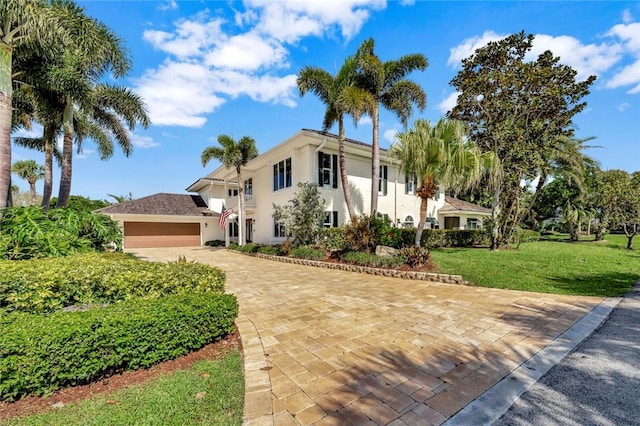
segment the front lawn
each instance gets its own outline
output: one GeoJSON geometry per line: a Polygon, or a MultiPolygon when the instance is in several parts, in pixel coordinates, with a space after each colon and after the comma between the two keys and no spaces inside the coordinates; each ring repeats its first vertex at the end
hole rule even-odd
{"type": "Polygon", "coordinates": [[[164,375],[147,383],[136,385],[107,394],[101,394],[86,400],[49,412],[18,418],[0,420],[2,424],[9,426],[40,425],[154,425],[240,425],[242,421],[244,394],[244,386],[241,355],[236,351],[232,351],[220,360],[197,362],[187,369],[164,375]]]}
{"type": "Polygon", "coordinates": [[[431,258],[440,273],[459,274],[465,279],[481,286],[550,293],[598,296],[619,296],[630,290],[634,282],[640,278],[640,250],[626,250],[626,238],[622,235],[607,235],[606,241],[569,243],[564,241],[544,241],[525,243],[517,250],[504,250],[492,253],[488,249],[470,248],[445,248],[431,250],[431,258]]]}

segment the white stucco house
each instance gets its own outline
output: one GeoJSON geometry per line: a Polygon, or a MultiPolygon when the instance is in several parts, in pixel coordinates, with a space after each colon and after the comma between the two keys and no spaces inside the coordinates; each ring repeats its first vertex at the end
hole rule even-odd
{"type": "MultiPolygon", "coordinates": [[[[245,235],[247,241],[267,244],[284,242],[287,230],[273,219],[273,204],[285,205],[292,199],[299,182],[317,183],[326,204],[325,227],[339,226],[349,220],[339,176],[337,135],[315,130],[303,129],[294,135],[250,161],[241,171],[245,182],[245,235]]],[[[187,205],[184,209],[172,208],[156,209],[160,214],[153,214],[151,206],[159,194],[105,208],[102,212],[121,222],[125,230],[125,248],[147,244],[151,246],[181,244],[199,245],[211,240],[235,241],[238,236],[237,214],[232,216],[224,230],[217,225],[222,208],[238,210],[238,194],[235,169],[220,167],[185,188],[195,196],[182,195],[181,201],[187,205]],[[191,223],[190,237],[176,237],[174,233],[163,241],[162,232],[179,232],[174,223],[191,223]],[[144,215],[135,216],[136,204],[145,204],[144,215]],[[154,228],[159,230],[150,238],[145,238],[144,232],[153,232],[154,228]],[[181,210],[190,214],[165,214],[181,210]],[[196,239],[196,227],[200,233],[196,239]]],[[[414,226],[419,218],[420,199],[414,193],[417,182],[400,171],[398,160],[391,158],[386,150],[381,149],[378,212],[397,226],[414,226]]],[[[428,204],[427,228],[431,227],[465,229],[482,227],[482,220],[490,215],[490,210],[473,204],[445,196],[441,187],[437,194],[428,204]]],[[[371,183],[371,145],[347,138],[345,142],[346,165],[352,198],[357,213],[369,213],[371,183]]],[[[187,226],[182,224],[183,232],[187,232],[187,226]]]]}

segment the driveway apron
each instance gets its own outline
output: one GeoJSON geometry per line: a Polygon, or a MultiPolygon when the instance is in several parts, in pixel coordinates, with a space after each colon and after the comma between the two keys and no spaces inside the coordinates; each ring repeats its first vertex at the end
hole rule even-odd
{"type": "Polygon", "coordinates": [[[242,338],[245,360],[245,397],[244,424],[251,425],[436,425],[441,424],[546,346],[601,302],[601,298],[543,294],[408,280],[275,262],[221,249],[195,248],[137,249],[131,252],[146,260],[175,261],[180,256],[222,268],[227,274],[226,289],[238,297],[240,313],[237,323],[242,338]]]}

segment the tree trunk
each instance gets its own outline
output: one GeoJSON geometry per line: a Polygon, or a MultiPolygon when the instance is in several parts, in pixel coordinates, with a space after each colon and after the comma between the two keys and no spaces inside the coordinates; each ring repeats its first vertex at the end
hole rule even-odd
{"type": "Polygon", "coordinates": [[[47,125],[44,130],[44,150],[45,154],[44,173],[43,197],[41,205],[45,211],[49,210],[52,191],[53,171],[53,145],[55,142],[54,132],[55,132],[54,126],[50,125],[47,125]]]}
{"type": "Polygon", "coordinates": [[[72,168],[73,143],[74,131],[73,119],[74,109],[73,102],[68,97],[65,107],[63,118],[64,135],[63,142],[62,164],[60,182],[59,193],[56,207],[65,207],[67,206],[71,188],[72,168]]]}
{"type": "Polygon", "coordinates": [[[492,219],[491,240],[490,251],[498,251],[500,247],[500,225],[499,221],[500,215],[500,205],[501,187],[501,183],[496,183],[493,191],[492,208],[492,219]]]}
{"type": "Polygon", "coordinates": [[[28,177],[28,182],[30,187],[31,203],[32,205],[36,205],[36,199],[37,195],[36,190],[36,179],[32,177],[28,177]]]}
{"type": "Polygon", "coordinates": [[[242,246],[245,242],[244,241],[245,234],[244,229],[244,210],[245,206],[244,197],[244,183],[242,180],[241,170],[240,167],[235,168],[237,172],[238,188],[239,205],[238,220],[238,245],[242,246]]]}
{"type": "Polygon", "coordinates": [[[370,214],[373,216],[377,210],[378,204],[379,178],[380,169],[379,148],[379,106],[377,103],[372,113],[373,130],[372,137],[372,175],[371,188],[371,199],[370,214]]]}
{"type": "Polygon", "coordinates": [[[428,199],[421,196],[420,212],[419,217],[419,221],[416,228],[416,234],[414,242],[415,247],[420,247],[425,223],[427,215],[428,203],[428,199]]]}
{"type": "Polygon", "coordinates": [[[624,227],[625,235],[626,235],[628,240],[626,249],[632,250],[633,249],[632,244],[633,239],[637,232],[637,224],[633,224],[632,227],[633,225],[632,231],[628,231],[627,229],[627,225],[625,223],[624,227]]]}
{"type": "Polygon", "coordinates": [[[338,120],[339,129],[338,146],[338,152],[340,175],[345,200],[350,220],[354,219],[356,215],[353,205],[353,202],[351,197],[346,166],[345,150],[344,149],[345,134],[342,115],[338,120]]]}
{"type": "Polygon", "coordinates": [[[0,211],[4,208],[8,206],[8,202],[11,196],[11,136],[12,114],[12,86],[11,69],[12,61],[12,47],[3,43],[0,47],[0,211]]]}

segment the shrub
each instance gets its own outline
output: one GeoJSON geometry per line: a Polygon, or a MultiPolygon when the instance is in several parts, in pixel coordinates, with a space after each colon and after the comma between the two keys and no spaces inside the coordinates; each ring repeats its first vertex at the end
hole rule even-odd
{"type": "Polygon", "coordinates": [[[287,239],[284,243],[279,246],[278,245],[279,255],[284,256],[289,256],[293,248],[293,243],[291,240],[287,239]]]}
{"type": "Polygon", "coordinates": [[[238,309],[235,296],[226,294],[190,294],[168,296],[155,300],[133,300],[103,308],[74,312],[58,312],[46,316],[18,313],[8,314],[0,312],[0,321],[3,331],[0,335],[0,400],[12,401],[27,395],[45,395],[63,387],[87,383],[120,371],[144,368],[185,354],[217,340],[233,331],[238,309]]]}
{"type": "Polygon", "coordinates": [[[278,247],[269,245],[264,245],[266,246],[260,246],[258,250],[258,253],[269,255],[278,255],[279,249],[278,251],[278,247]]]}
{"type": "Polygon", "coordinates": [[[170,294],[179,294],[193,291],[201,293],[224,293],[225,274],[222,270],[205,265],[189,262],[152,263],[139,260],[133,257],[119,253],[95,254],[76,255],[61,259],[49,258],[15,262],[0,262],[0,307],[9,311],[40,312],[49,312],[73,305],[111,303],[131,299],[136,297],[155,298],[170,294]]]}
{"type": "Polygon", "coordinates": [[[374,250],[377,244],[376,239],[376,231],[375,218],[371,216],[363,215],[352,218],[351,222],[343,226],[343,233],[346,249],[353,251],[364,251],[369,253],[374,250]]]}
{"type": "Polygon", "coordinates": [[[2,235],[0,242],[0,257],[12,260],[18,260],[43,257],[60,257],[75,253],[94,251],[104,251],[106,245],[114,242],[119,250],[122,246],[122,231],[117,223],[106,216],[98,213],[78,211],[69,208],[53,209],[47,213],[39,207],[31,206],[11,208],[4,210],[0,222],[0,228],[2,235]]]}
{"type": "Polygon", "coordinates": [[[328,228],[324,229],[322,233],[321,240],[323,247],[327,250],[344,250],[346,247],[346,242],[343,233],[343,227],[338,227],[336,228],[328,228]]]}
{"type": "Polygon", "coordinates": [[[418,247],[413,246],[402,248],[400,251],[405,263],[409,266],[413,268],[426,266],[428,263],[430,258],[430,254],[428,249],[424,247],[418,247]]]}
{"type": "Polygon", "coordinates": [[[224,247],[225,245],[225,241],[221,240],[212,240],[205,242],[206,247],[207,246],[214,247],[224,247]]]}
{"type": "Polygon", "coordinates": [[[235,242],[231,241],[228,248],[231,250],[238,250],[240,246],[235,242]]]}
{"type": "Polygon", "coordinates": [[[403,264],[405,259],[401,256],[387,257],[376,256],[375,254],[362,252],[346,252],[341,257],[341,261],[362,266],[377,267],[384,267],[395,268],[403,264]]]}
{"type": "Polygon", "coordinates": [[[290,255],[291,257],[303,259],[318,260],[326,258],[324,251],[304,246],[296,247],[291,250],[290,255]]]}
{"type": "Polygon", "coordinates": [[[517,228],[514,237],[515,242],[518,247],[522,243],[530,242],[539,241],[541,236],[540,232],[532,230],[527,229],[517,228]]]}

